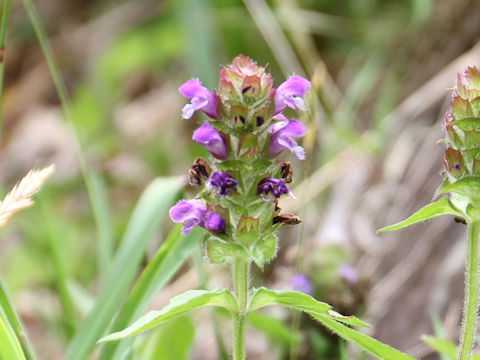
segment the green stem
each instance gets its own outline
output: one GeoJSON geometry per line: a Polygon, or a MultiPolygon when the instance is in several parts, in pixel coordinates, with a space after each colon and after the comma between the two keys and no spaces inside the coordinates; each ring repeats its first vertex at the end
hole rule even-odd
{"type": "Polygon", "coordinates": [[[0,55],[0,138],[2,131],[2,120],[3,118],[2,113],[3,109],[2,105],[3,95],[3,89],[4,67],[4,55],[6,39],[6,34],[10,9],[11,0],[4,0],[2,8],[2,16],[0,28],[0,51],[2,52],[0,55]]]}
{"type": "Polygon", "coordinates": [[[465,305],[464,306],[462,329],[460,341],[460,346],[457,358],[459,360],[470,360],[475,335],[476,323],[479,300],[479,248],[480,222],[479,220],[475,220],[468,224],[468,245],[466,267],[465,305]]]}
{"type": "Polygon", "coordinates": [[[248,294],[249,287],[248,284],[248,276],[250,263],[241,258],[235,258],[233,266],[233,272],[234,284],[238,305],[238,312],[232,315],[233,321],[233,360],[243,360],[246,358],[245,339],[245,329],[248,294]]]}
{"type": "Polygon", "coordinates": [[[108,216],[108,205],[101,190],[102,184],[99,183],[99,175],[88,166],[84,153],[85,153],[80,141],[79,132],[75,126],[73,114],[66,87],[62,77],[52,49],[46,33],[36,9],[33,0],[23,0],[24,7],[31,22],[46,60],[55,87],[67,122],[70,127],[80,166],[92,207],[93,214],[99,232],[98,261],[102,279],[106,274],[110,265],[113,249],[113,236],[111,231],[110,220],[108,216]]]}

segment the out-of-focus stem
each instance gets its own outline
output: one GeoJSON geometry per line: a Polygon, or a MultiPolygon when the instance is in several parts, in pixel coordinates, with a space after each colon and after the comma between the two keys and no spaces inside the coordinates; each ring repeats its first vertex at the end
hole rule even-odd
{"type": "Polygon", "coordinates": [[[248,276],[250,263],[241,258],[235,258],[233,265],[233,275],[235,291],[238,304],[238,313],[232,314],[233,326],[233,360],[243,360],[246,358],[245,335],[246,314],[249,288],[248,287],[248,276]]]}
{"type": "Polygon", "coordinates": [[[1,139],[3,120],[2,111],[3,109],[2,104],[3,96],[3,92],[4,58],[5,52],[6,34],[10,9],[11,0],[3,0],[2,12],[2,16],[0,28],[0,137],[1,139]]]}
{"type": "Polygon", "coordinates": [[[479,247],[480,225],[480,220],[476,219],[473,221],[468,223],[468,244],[466,266],[466,272],[465,301],[461,334],[460,343],[457,360],[470,360],[475,335],[477,315],[479,300],[479,247]]]}

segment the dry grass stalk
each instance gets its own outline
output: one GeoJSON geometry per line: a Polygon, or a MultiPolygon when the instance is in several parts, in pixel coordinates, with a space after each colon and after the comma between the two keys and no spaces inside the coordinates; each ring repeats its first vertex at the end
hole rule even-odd
{"type": "Polygon", "coordinates": [[[6,224],[12,216],[23,209],[28,207],[33,204],[32,196],[39,191],[45,181],[54,173],[55,165],[51,165],[41,170],[30,170],[24,178],[19,182],[13,188],[0,203],[0,227],[6,224]]]}

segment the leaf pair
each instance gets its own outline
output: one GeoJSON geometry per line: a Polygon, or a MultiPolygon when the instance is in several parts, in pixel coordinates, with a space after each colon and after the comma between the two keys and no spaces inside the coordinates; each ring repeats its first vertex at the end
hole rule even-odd
{"type": "MultiPolygon", "coordinates": [[[[333,311],[330,305],[316,300],[312,297],[303,293],[292,291],[279,291],[260,288],[252,292],[248,308],[249,313],[264,307],[278,305],[305,312],[321,323],[333,332],[347,340],[355,343],[368,352],[380,359],[403,360],[411,360],[412,358],[376,340],[345,325],[351,325],[368,327],[369,325],[353,316],[344,316],[333,311]]],[[[222,307],[232,312],[237,312],[237,301],[229,290],[224,289],[215,291],[192,290],[173,298],[168,306],[159,311],[151,311],[122,331],[111,334],[99,340],[99,342],[115,341],[135,335],[155,327],[174,317],[195,309],[210,306],[222,307]]]]}

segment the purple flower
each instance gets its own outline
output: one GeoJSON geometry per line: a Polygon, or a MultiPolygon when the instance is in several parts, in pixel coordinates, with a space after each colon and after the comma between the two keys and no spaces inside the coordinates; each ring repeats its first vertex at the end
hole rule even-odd
{"type": "Polygon", "coordinates": [[[357,272],[355,268],[350,265],[344,265],[339,269],[339,273],[340,277],[349,283],[354,284],[358,282],[359,278],[358,272],[357,272]]]}
{"type": "Polygon", "coordinates": [[[207,217],[205,226],[207,230],[214,231],[212,232],[223,233],[223,235],[226,231],[226,220],[221,216],[214,212],[210,212],[207,217]]]}
{"type": "Polygon", "coordinates": [[[236,190],[238,185],[238,181],[233,178],[232,176],[227,173],[214,172],[211,176],[206,183],[207,192],[209,193],[213,187],[215,191],[217,199],[218,199],[220,195],[225,196],[229,195],[230,189],[236,190]]]}
{"type": "Polygon", "coordinates": [[[296,274],[291,278],[290,283],[291,287],[295,290],[298,291],[311,295],[313,294],[313,285],[309,278],[304,274],[296,274]]]}
{"type": "Polygon", "coordinates": [[[305,104],[302,98],[310,89],[311,85],[309,81],[299,76],[291,76],[288,80],[281,84],[276,91],[274,100],[275,104],[275,108],[274,113],[277,114],[284,110],[287,106],[293,109],[297,108],[301,110],[305,110],[305,104]]]}
{"type": "Polygon", "coordinates": [[[268,201],[274,198],[278,198],[282,195],[289,194],[293,197],[293,195],[288,187],[283,180],[269,177],[261,180],[257,186],[257,195],[263,194],[261,198],[265,201],[268,201]],[[268,198],[264,195],[268,195],[271,194],[272,198],[268,198]]]}
{"type": "Polygon", "coordinates": [[[305,159],[305,150],[291,137],[303,137],[307,132],[307,127],[297,120],[284,120],[275,123],[269,127],[268,132],[272,134],[270,138],[270,143],[269,156],[274,156],[276,155],[285,149],[289,149],[297,158],[301,160],[305,159]]]}
{"type": "Polygon", "coordinates": [[[224,158],[228,157],[227,146],[223,136],[208,123],[206,123],[196,130],[193,134],[192,139],[202,145],[206,147],[210,153],[216,157],[220,158],[224,158]]]}
{"type": "Polygon", "coordinates": [[[182,85],[179,89],[180,93],[187,98],[191,99],[191,103],[184,106],[182,112],[182,116],[184,119],[188,119],[192,117],[194,112],[198,110],[203,110],[209,117],[213,118],[217,118],[218,114],[218,102],[216,96],[201,84],[200,80],[194,79],[188,81],[182,85]]]}
{"type": "Polygon", "coordinates": [[[209,212],[204,202],[197,199],[190,200],[183,200],[179,202],[171,208],[169,213],[172,220],[176,223],[183,223],[182,234],[185,235],[189,233],[195,226],[200,226],[210,231],[221,233],[225,233],[226,223],[224,218],[214,212],[209,212]]]}

